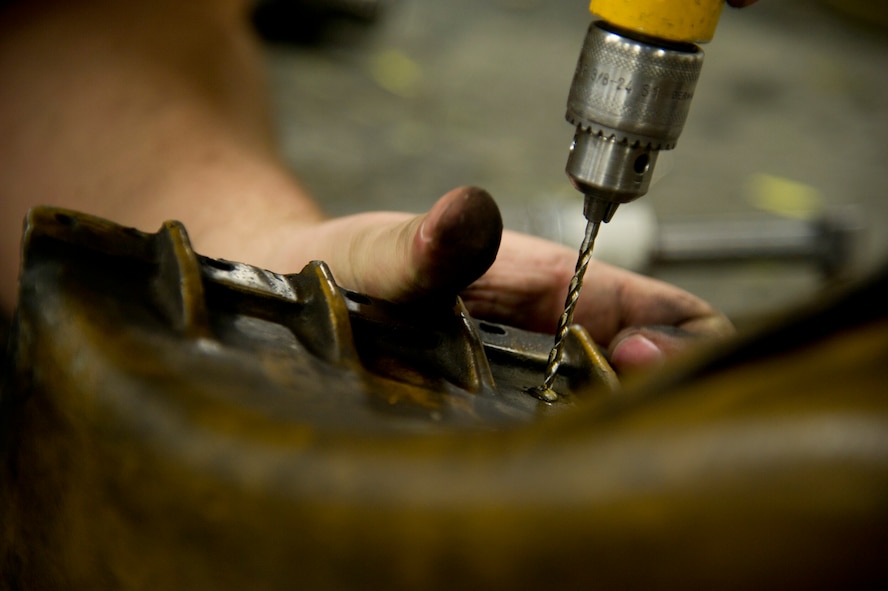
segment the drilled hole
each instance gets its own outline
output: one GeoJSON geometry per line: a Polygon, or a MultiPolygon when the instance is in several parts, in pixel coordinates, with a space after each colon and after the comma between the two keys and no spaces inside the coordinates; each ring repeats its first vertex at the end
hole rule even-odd
{"type": "Polygon", "coordinates": [[[73,226],[78,222],[75,218],[66,214],[56,213],[54,217],[57,222],[64,225],[69,227],[73,226]]]}
{"type": "Polygon", "coordinates": [[[205,261],[208,265],[219,270],[227,272],[233,271],[235,268],[234,264],[227,261],[207,258],[205,261]]]}
{"type": "Polygon", "coordinates": [[[372,304],[372,301],[369,297],[359,293],[348,291],[346,291],[345,294],[347,298],[354,302],[359,304],[368,305],[372,304]]]}
{"type": "Polygon", "coordinates": [[[645,173],[648,171],[650,164],[650,157],[648,153],[643,153],[637,157],[634,163],[634,169],[636,173],[640,175],[645,173]]]}
{"type": "Polygon", "coordinates": [[[492,334],[501,335],[505,335],[506,331],[499,326],[482,322],[478,324],[482,331],[492,334]]]}

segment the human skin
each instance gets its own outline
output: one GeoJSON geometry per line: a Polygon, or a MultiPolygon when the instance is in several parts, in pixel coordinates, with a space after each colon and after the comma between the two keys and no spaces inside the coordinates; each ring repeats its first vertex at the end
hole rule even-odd
{"type": "MultiPolygon", "coordinates": [[[[164,220],[177,219],[185,223],[197,251],[208,256],[238,260],[280,272],[295,272],[311,260],[326,260],[340,285],[397,302],[460,295],[475,316],[539,331],[554,331],[578,254],[574,250],[530,236],[502,230],[500,214],[491,196],[476,187],[460,187],[447,193],[424,215],[375,211],[331,219],[299,183],[278,154],[267,102],[261,50],[248,25],[249,0],[157,0],[135,3],[118,0],[39,0],[12,4],[0,12],[0,306],[8,312],[14,307],[21,221],[30,207],[40,204],[79,210],[147,231],[156,231],[164,220]]],[[[591,262],[574,320],[585,326],[596,341],[607,348],[612,363],[620,372],[656,365],[706,339],[723,338],[733,331],[727,319],[704,301],[673,286],[595,261],[591,262]]]]}

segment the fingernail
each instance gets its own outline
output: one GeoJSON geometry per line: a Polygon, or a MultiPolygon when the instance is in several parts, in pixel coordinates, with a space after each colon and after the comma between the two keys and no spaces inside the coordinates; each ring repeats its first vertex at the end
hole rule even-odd
{"type": "Polygon", "coordinates": [[[427,243],[431,241],[431,236],[427,235],[426,230],[426,226],[428,222],[427,218],[422,221],[419,230],[419,237],[422,242],[427,243]]]}
{"type": "Polygon", "coordinates": [[[422,243],[431,243],[436,237],[436,233],[440,233],[437,227],[453,205],[453,199],[440,200],[424,217],[419,228],[418,237],[422,243]]]}
{"type": "Polygon", "coordinates": [[[626,338],[616,345],[611,356],[611,363],[616,367],[623,369],[628,369],[646,367],[655,367],[663,364],[664,355],[660,348],[652,341],[642,335],[633,335],[626,338]]]}

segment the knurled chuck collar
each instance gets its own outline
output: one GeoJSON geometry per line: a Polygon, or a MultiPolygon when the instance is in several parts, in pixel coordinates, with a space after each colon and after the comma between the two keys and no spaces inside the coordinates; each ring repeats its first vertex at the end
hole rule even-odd
{"type": "Polygon", "coordinates": [[[673,43],[644,37],[619,30],[601,21],[590,24],[578,62],[568,98],[566,119],[580,130],[618,142],[656,150],[673,149],[684,126],[702,66],[703,52],[698,46],[688,43],[673,43]]]}

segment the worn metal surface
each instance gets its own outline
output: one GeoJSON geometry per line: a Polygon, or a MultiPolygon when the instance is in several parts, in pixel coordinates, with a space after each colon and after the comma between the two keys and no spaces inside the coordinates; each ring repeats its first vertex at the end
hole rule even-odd
{"type": "MultiPolygon", "coordinates": [[[[497,426],[534,419],[559,407],[541,404],[526,391],[537,383],[548,349],[549,337],[472,319],[459,300],[427,302],[411,306],[393,304],[339,288],[324,263],[311,263],[299,274],[282,275],[242,263],[206,258],[193,252],[183,225],[170,221],[156,234],[147,234],[97,218],[58,209],[40,208],[31,211],[26,227],[22,306],[28,334],[52,339],[41,344],[70,379],[81,380],[79,360],[85,360],[90,387],[101,388],[107,379],[117,380],[117,387],[127,392],[145,387],[187,391],[205,390],[263,410],[280,407],[283,399],[291,409],[288,419],[358,431],[411,430],[440,426],[497,426]]],[[[584,391],[616,392],[617,378],[584,329],[572,328],[566,366],[558,383],[569,396],[584,391]]]]}
{"type": "MultiPolygon", "coordinates": [[[[851,587],[888,582],[888,406],[884,392],[888,329],[884,308],[888,273],[856,294],[756,340],[743,341],[712,359],[662,375],[655,385],[611,395],[603,388],[570,397],[574,404],[547,406],[522,391],[537,380],[551,338],[473,322],[459,307],[403,309],[338,290],[321,264],[289,277],[194,255],[177,223],[152,236],[84,216],[46,209],[32,211],[26,235],[20,306],[13,329],[12,368],[0,404],[0,589],[234,589],[673,588],[677,586],[724,588],[851,587]]],[[[581,374],[587,340],[576,338],[567,364],[581,374]]]]}

